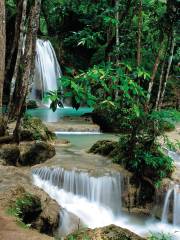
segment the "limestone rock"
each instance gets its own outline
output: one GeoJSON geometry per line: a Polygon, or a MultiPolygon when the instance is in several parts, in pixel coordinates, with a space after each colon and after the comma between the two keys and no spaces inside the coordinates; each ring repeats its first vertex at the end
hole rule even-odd
{"type": "Polygon", "coordinates": [[[0,159],[4,160],[3,161],[3,164],[6,165],[16,166],[17,163],[19,159],[20,155],[20,151],[18,146],[13,144],[5,144],[0,146],[0,159]]]}
{"type": "Polygon", "coordinates": [[[22,126],[21,135],[21,140],[23,141],[40,140],[45,141],[52,140],[56,138],[56,135],[48,129],[44,123],[38,118],[34,118],[36,117],[32,118],[28,118],[24,119],[22,126]]]}
{"type": "Polygon", "coordinates": [[[53,235],[54,231],[55,232],[59,225],[59,214],[60,208],[58,204],[45,193],[40,191],[39,191],[37,195],[38,196],[39,196],[41,200],[41,204],[42,210],[40,214],[36,220],[32,225],[32,227],[33,227],[40,231],[39,232],[48,234],[49,235],[53,235]]]}
{"type": "Polygon", "coordinates": [[[98,141],[91,147],[89,151],[90,153],[99,154],[105,156],[111,155],[113,151],[117,148],[118,144],[117,142],[108,140],[100,140],[98,141]]]}
{"type": "Polygon", "coordinates": [[[29,166],[41,163],[41,162],[45,162],[48,159],[52,158],[55,154],[56,153],[55,150],[54,146],[49,143],[45,142],[34,142],[31,144],[27,144],[22,146],[21,148],[21,152],[20,156],[19,163],[24,166],[29,166]]]}
{"type": "MultiPolygon", "coordinates": [[[[143,240],[145,239],[128,230],[114,225],[110,225],[102,228],[90,229],[89,229],[76,232],[70,235],[72,236],[77,240],[83,240],[85,236],[87,239],[96,240],[143,240]]],[[[67,237],[66,240],[68,240],[69,239],[67,235],[67,237]]]]}
{"type": "Polygon", "coordinates": [[[58,227],[59,223],[59,212],[60,208],[56,201],[55,201],[48,196],[45,192],[36,187],[30,185],[30,186],[27,187],[21,185],[11,191],[11,194],[12,198],[10,199],[9,206],[13,207],[18,198],[18,202],[21,199],[25,199],[26,196],[31,196],[31,200],[29,206],[28,203],[30,201],[23,201],[26,203],[23,208],[24,209],[23,214],[24,217],[22,219],[26,223],[32,224],[31,225],[31,227],[37,229],[39,232],[47,234],[51,236],[54,234],[58,227]],[[30,209],[30,205],[32,206],[30,209]]]}

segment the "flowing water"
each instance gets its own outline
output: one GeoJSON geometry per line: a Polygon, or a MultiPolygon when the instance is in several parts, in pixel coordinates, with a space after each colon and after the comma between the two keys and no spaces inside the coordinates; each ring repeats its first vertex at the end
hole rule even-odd
{"type": "MultiPolygon", "coordinates": [[[[41,188],[49,194],[52,198],[56,200],[63,209],[60,212],[61,220],[59,230],[61,236],[63,236],[75,229],[78,229],[81,224],[93,228],[100,227],[112,224],[126,228],[142,236],[147,236],[151,232],[164,232],[171,233],[175,240],[180,240],[180,227],[176,225],[168,224],[168,221],[161,222],[152,218],[138,217],[122,212],[121,208],[121,204],[123,184],[123,176],[121,173],[114,171],[107,172],[103,164],[95,168],[99,171],[94,172],[90,171],[95,161],[96,156],[90,155],[91,162],[87,162],[86,155],[79,154],[80,152],[80,146],[77,142],[81,142],[81,136],[70,135],[70,139],[76,137],[76,140],[73,145],[69,147],[69,151],[66,152],[66,156],[62,154],[63,148],[60,151],[62,155],[57,154],[57,158],[66,158],[63,163],[62,159],[57,163],[61,166],[67,164],[68,169],[62,168],[57,166],[55,167],[41,167],[33,170],[33,181],[35,185],[41,188]],[[75,165],[77,164],[76,159],[81,157],[85,159],[80,160],[80,165],[75,165]],[[105,169],[102,171],[99,170],[101,168],[105,169]],[[82,161],[85,162],[83,167],[82,161]],[[78,152],[74,152],[75,148],[78,152]],[[65,162],[73,162],[69,164],[65,162]],[[85,170],[85,165],[88,169],[85,170]],[[75,221],[74,216],[77,216],[75,221]],[[92,156],[94,158],[94,162],[93,161],[92,156]]],[[[179,196],[177,191],[175,201],[177,203],[174,212],[179,211],[179,196]]],[[[165,216],[168,210],[164,210],[165,216]]],[[[178,221],[178,215],[176,215],[176,221],[178,221]]],[[[173,192],[169,192],[169,197],[173,192]]],[[[168,196],[166,201],[168,206],[168,196]]],[[[85,144],[90,145],[89,141],[85,144]]],[[[86,138],[91,137],[91,135],[86,138]]]]}
{"type": "Polygon", "coordinates": [[[49,168],[43,167],[45,168],[39,168],[34,170],[33,173],[43,180],[48,182],[51,185],[59,188],[68,193],[81,197],[85,198],[90,202],[97,204],[95,205],[103,206],[108,208],[112,211],[114,215],[119,215],[121,211],[121,177],[120,173],[107,174],[103,176],[91,176],[86,172],[82,172],[73,170],[69,171],[62,168],[49,168]]]}
{"type": "Polygon", "coordinates": [[[45,191],[65,209],[60,214],[62,218],[60,226],[60,233],[66,235],[72,227],[73,224],[76,225],[74,229],[78,229],[80,221],[86,226],[93,228],[100,227],[112,224],[126,228],[142,236],[147,236],[151,232],[164,232],[171,233],[176,240],[180,240],[180,228],[172,225],[160,222],[154,219],[134,216],[126,214],[121,211],[121,181],[122,177],[118,173],[114,173],[114,175],[108,176],[90,176],[86,173],[75,171],[67,171],[63,169],[55,169],[42,168],[33,170],[33,181],[35,185],[41,188],[45,191]],[[79,221],[74,222],[68,212],[72,213],[78,217],[79,221]],[[113,190],[116,185],[117,189],[117,192],[113,190]],[[115,197],[116,201],[113,201],[115,197]],[[69,224],[69,229],[67,225],[67,224],[69,224]]]}
{"type": "Polygon", "coordinates": [[[174,226],[179,226],[180,228],[180,185],[173,185],[175,186],[171,186],[166,195],[165,199],[164,208],[163,206],[162,222],[167,223],[168,223],[169,220],[168,220],[170,204],[172,201],[173,205],[173,213],[172,222],[174,226]]]}
{"type": "Polygon", "coordinates": [[[85,113],[90,113],[94,109],[86,107],[82,107],[77,110],[71,107],[66,107],[64,108],[58,108],[54,113],[51,109],[47,108],[41,108],[30,110],[29,110],[26,112],[34,117],[37,117],[41,119],[42,121],[49,122],[57,122],[63,118],[64,117],[77,117],[82,115],[85,113]]]}
{"type": "Polygon", "coordinates": [[[34,77],[32,87],[31,98],[34,99],[38,100],[42,100],[45,95],[46,92],[51,91],[57,90],[58,86],[57,81],[57,79],[61,77],[61,70],[54,50],[50,41],[46,40],[37,39],[36,46],[35,68],[34,77]]]}
{"type": "MultiPolygon", "coordinates": [[[[58,138],[69,140],[71,144],[64,146],[60,146],[56,148],[56,156],[41,167],[33,170],[33,181],[35,185],[41,188],[49,194],[54,199],[58,202],[61,207],[60,214],[61,219],[59,229],[60,236],[64,236],[83,225],[93,228],[100,227],[112,224],[126,228],[142,236],[147,236],[151,232],[164,232],[171,233],[174,240],[180,240],[179,211],[180,202],[179,187],[173,187],[167,192],[163,211],[162,222],[149,217],[138,217],[131,214],[124,213],[121,209],[122,194],[123,188],[123,174],[120,173],[121,170],[113,165],[109,159],[98,155],[88,154],[86,152],[92,145],[92,144],[98,140],[106,139],[117,140],[119,137],[111,134],[102,134],[99,132],[76,132],[62,131],[60,128],[56,131],[58,138]],[[173,224],[169,224],[168,217],[170,202],[169,198],[174,206],[173,224]]],[[[80,109],[80,113],[69,108],[63,112],[59,109],[57,122],[62,117],[70,115],[74,111],[74,116],[78,116],[82,114],[83,110],[87,111],[87,109],[80,109]]],[[[47,110],[37,109],[36,113],[43,120],[47,120],[41,112],[47,112],[47,110]]],[[[89,112],[92,110],[88,108],[89,112]]],[[[59,121],[59,128],[61,125],[59,121]]]]}

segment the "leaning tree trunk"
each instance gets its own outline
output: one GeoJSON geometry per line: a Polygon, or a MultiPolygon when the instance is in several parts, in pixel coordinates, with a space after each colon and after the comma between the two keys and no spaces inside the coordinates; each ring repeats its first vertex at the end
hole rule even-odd
{"type": "Polygon", "coordinates": [[[164,83],[162,89],[162,90],[159,102],[159,110],[162,106],[162,105],[164,98],[166,87],[169,75],[172,62],[173,58],[175,43],[175,38],[173,35],[172,37],[170,50],[169,61],[168,59],[168,64],[165,77],[164,83]]]}
{"type": "Polygon", "coordinates": [[[156,100],[155,109],[156,110],[158,110],[159,103],[162,89],[163,81],[165,73],[166,62],[167,54],[170,42],[170,36],[169,39],[167,41],[167,45],[165,50],[164,57],[161,68],[160,78],[159,79],[159,84],[157,96],[156,100]]]}
{"type": "Polygon", "coordinates": [[[166,56],[165,54],[165,56],[162,64],[160,77],[159,80],[159,85],[157,97],[155,106],[155,110],[158,110],[158,107],[161,93],[162,85],[164,74],[165,67],[166,63],[165,65],[166,59],[165,61],[166,56]]]}
{"type": "Polygon", "coordinates": [[[5,59],[6,41],[5,24],[5,0],[0,0],[0,112],[1,110],[3,98],[3,90],[4,82],[5,64],[5,59]]]}
{"type": "Polygon", "coordinates": [[[15,96],[17,101],[16,101],[14,110],[17,115],[17,119],[16,126],[13,133],[15,141],[19,143],[19,137],[21,121],[23,115],[25,102],[26,101],[26,97],[28,93],[29,84],[30,84],[31,73],[34,66],[35,48],[36,41],[38,28],[39,26],[39,19],[41,3],[41,0],[35,0],[34,4],[31,9],[29,18],[27,35],[26,37],[25,50],[22,59],[23,68],[22,70],[21,77],[18,82],[14,91],[14,96],[15,96]]]}

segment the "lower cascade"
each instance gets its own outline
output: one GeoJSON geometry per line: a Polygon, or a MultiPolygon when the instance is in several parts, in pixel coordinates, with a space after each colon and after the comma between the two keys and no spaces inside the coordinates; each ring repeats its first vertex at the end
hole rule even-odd
{"type": "Polygon", "coordinates": [[[172,219],[173,225],[175,225],[180,226],[180,185],[175,185],[171,187],[169,187],[171,188],[167,191],[164,204],[162,216],[162,222],[164,223],[168,223],[169,217],[169,212],[171,201],[172,199],[173,207],[173,215],[172,219]]]}
{"type": "Polygon", "coordinates": [[[112,211],[114,215],[119,215],[121,211],[121,177],[120,173],[114,173],[112,177],[111,175],[99,176],[100,177],[89,176],[87,172],[71,171],[64,170],[63,168],[50,168],[44,167],[46,168],[39,168],[34,170],[33,173],[36,177],[36,174],[41,179],[48,182],[50,184],[64,190],[69,193],[86,198],[88,200],[93,203],[100,204],[108,208],[112,211]]]}
{"type": "Polygon", "coordinates": [[[60,210],[59,236],[65,236],[84,225],[91,228],[103,227],[112,224],[128,229],[133,232],[142,236],[146,236],[151,232],[162,232],[165,228],[167,233],[172,233],[172,240],[179,240],[180,238],[179,216],[180,205],[179,207],[180,199],[179,186],[176,186],[167,193],[163,214],[163,220],[161,222],[151,217],[142,217],[129,214],[126,213],[121,210],[123,178],[119,172],[108,173],[103,176],[92,176],[89,172],[85,172],[74,170],[66,170],[62,168],[54,168],[42,167],[33,170],[32,175],[34,184],[49,194],[51,198],[55,199],[61,207],[60,210]],[[168,223],[167,219],[168,211],[170,204],[169,200],[172,196],[174,192],[174,217],[173,221],[174,225],[168,223]]]}

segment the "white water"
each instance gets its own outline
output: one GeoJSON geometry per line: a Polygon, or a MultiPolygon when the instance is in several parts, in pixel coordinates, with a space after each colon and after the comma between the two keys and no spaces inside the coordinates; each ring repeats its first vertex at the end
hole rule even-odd
{"type": "Polygon", "coordinates": [[[114,215],[119,215],[121,211],[121,175],[118,173],[114,173],[113,176],[109,175],[101,176],[98,177],[90,176],[87,172],[71,171],[64,170],[63,168],[50,168],[44,167],[46,168],[39,168],[34,170],[33,173],[39,176],[43,180],[48,181],[50,185],[57,186],[58,188],[71,194],[86,198],[89,201],[98,205],[106,206],[113,211],[114,215]]]}
{"type": "Polygon", "coordinates": [[[172,158],[178,167],[179,164],[180,166],[180,154],[174,151],[168,150],[168,156],[172,158]]]}
{"type": "Polygon", "coordinates": [[[58,86],[57,81],[58,78],[62,76],[61,71],[55,52],[50,42],[51,41],[45,40],[37,39],[36,46],[35,68],[34,78],[33,80],[31,96],[32,99],[42,100],[46,92],[51,91],[57,90],[58,86]]]}
{"type": "MultiPolygon", "coordinates": [[[[173,234],[173,239],[178,240],[180,239],[180,228],[172,225],[163,223],[153,219],[146,220],[148,219],[134,217],[121,212],[121,195],[115,204],[111,204],[110,200],[117,196],[114,190],[112,192],[110,189],[113,185],[117,187],[121,185],[115,183],[122,178],[111,176],[106,176],[98,178],[92,177],[94,179],[90,181],[91,177],[87,173],[83,173],[72,171],[66,171],[62,169],[63,174],[59,172],[57,175],[55,169],[51,169],[51,171],[46,168],[44,170],[42,169],[33,171],[33,180],[34,184],[44,190],[64,208],[68,211],[78,216],[85,225],[91,228],[101,227],[112,224],[126,228],[142,236],[147,236],[151,232],[165,232],[173,234]],[[118,205],[118,215],[116,209],[118,205]],[[88,195],[88,191],[92,193],[88,195]],[[84,180],[83,183],[79,181],[84,180]]],[[[66,211],[64,222],[61,222],[61,232],[65,232],[68,231],[67,224],[71,227],[74,222],[71,222],[70,218],[66,211]]],[[[119,194],[121,194],[121,188],[118,188],[119,194]]]]}
{"type": "Polygon", "coordinates": [[[180,185],[176,185],[172,187],[170,187],[170,188],[166,194],[165,201],[163,209],[162,218],[162,222],[164,223],[168,223],[168,215],[169,213],[170,201],[171,203],[173,198],[173,219],[172,219],[174,227],[175,226],[179,226],[180,228],[180,185]]]}
{"type": "Polygon", "coordinates": [[[170,197],[173,191],[173,188],[170,188],[167,192],[165,198],[165,200],[163,209],[161,221],[164,223],[168,223],[168,217],[169,209],[170,201],[170,197]]]}

